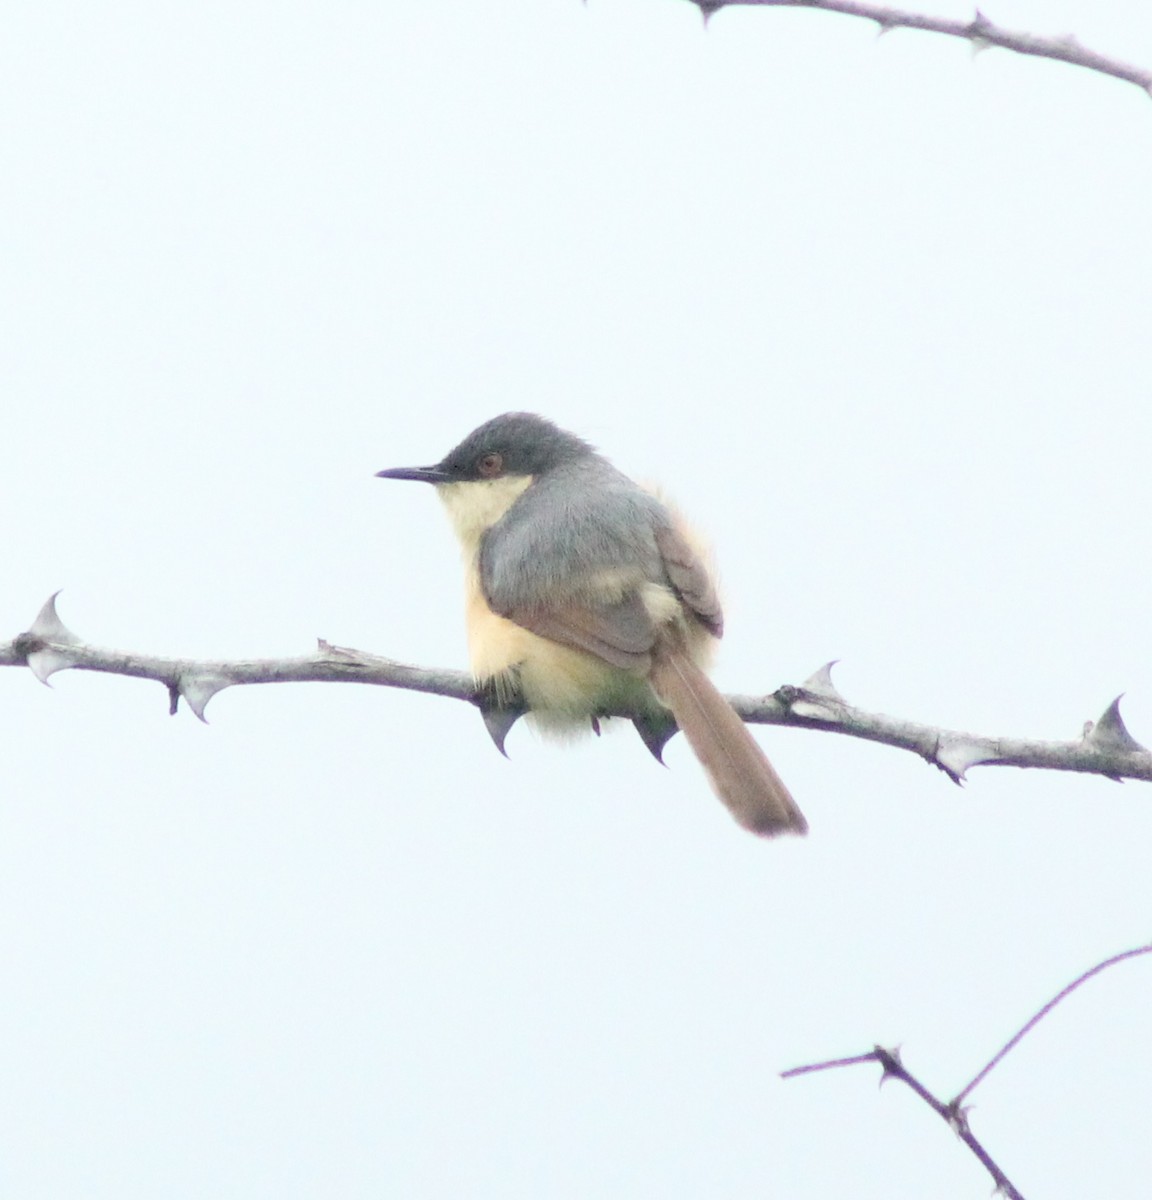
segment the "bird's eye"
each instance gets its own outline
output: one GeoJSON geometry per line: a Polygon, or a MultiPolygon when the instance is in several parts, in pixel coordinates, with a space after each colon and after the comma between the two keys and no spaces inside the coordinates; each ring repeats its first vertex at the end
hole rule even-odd
{"type": "Polygon", "coordinates": [[[490,479],[497,478],[503,471],[503,460],[501,454],[493,451],[479,458],[476,465],[477,472],[481,478],[490,479]]]}

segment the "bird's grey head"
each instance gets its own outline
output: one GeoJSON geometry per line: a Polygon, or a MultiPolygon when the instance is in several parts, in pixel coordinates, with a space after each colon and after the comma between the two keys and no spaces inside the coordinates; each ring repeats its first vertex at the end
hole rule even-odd
{"type": "Polygon", "coordinates": [[[561,429],[547,419],[531,413],[513,412],[494,417],[473,431],[438,463],[430,467],[396,468],[378,472],[382,478],[419,480],[436,484],[458,483],[497,479],[505,476],[536,477],[566,463],[595,454],[593,448],[582,439],[561,429]]]}

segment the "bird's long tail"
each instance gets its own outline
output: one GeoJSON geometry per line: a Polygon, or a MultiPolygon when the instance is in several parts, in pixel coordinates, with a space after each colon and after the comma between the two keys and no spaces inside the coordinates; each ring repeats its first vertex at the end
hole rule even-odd
{"type": "Polygon", "coordinates": [[[777,772],[733,708],[683,649],[663,646],[655,656],[650,679],[659,698],[668,706],[710,779],[716,793],[742,827],[762,836],[807,832],[807,822],[777,772]]]}

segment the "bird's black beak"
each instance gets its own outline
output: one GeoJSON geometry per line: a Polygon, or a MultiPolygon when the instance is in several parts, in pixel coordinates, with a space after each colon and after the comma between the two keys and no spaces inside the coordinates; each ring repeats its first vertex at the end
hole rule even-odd
{"type": "Polygon", "coordinates": [[[388,469],[377,472],[377,477],[391,479],[420,481],[435,484],[451,482],[452,476],[438,465],[427,467],[405,467],[388,469]]]}

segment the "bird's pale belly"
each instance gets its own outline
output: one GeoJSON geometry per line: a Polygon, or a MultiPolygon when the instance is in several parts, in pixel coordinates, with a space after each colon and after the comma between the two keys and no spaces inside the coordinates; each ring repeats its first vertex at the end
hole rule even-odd
{"type": "Polygon", "coordinates": [[[568,734],[590,730],[590,715],[611,711],[640,712],[661,707],[651,689],[645,671],[632,671],[612,665],[592,654],[546,639],[493,612],[486,602],[474,574],[470,572],[467,601],[467,623],[471,671],[478,682],[492,683],[501,702],[521,701],[529,708],[528,719],[544,733],[568,734]]]}

